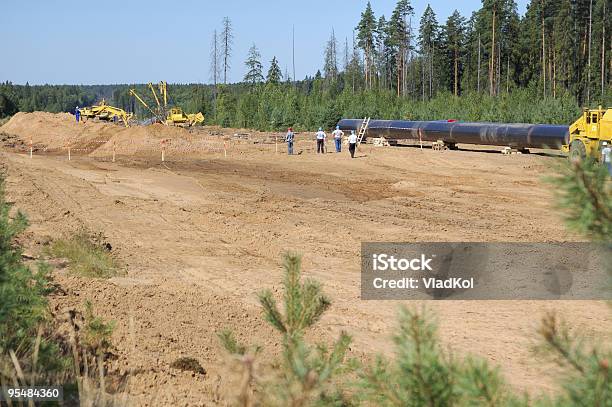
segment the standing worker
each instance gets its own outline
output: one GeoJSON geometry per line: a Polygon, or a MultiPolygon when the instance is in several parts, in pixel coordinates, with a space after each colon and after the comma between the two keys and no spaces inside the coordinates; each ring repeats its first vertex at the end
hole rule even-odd
{"type": "Polygon", "coordinates": [[[80,121],[80,111],[78,106],[76,106],[75,111],[76,122],[79,123],[80,121]]]}
{"type": "Polygon", "coordinates": [[[289,128],[287,133],[286,136],[285,141],[287,142],[288,150],[288,155],[293,155],[293,150],[294,140],[295,136],[292,130],[292,128],[289,128]]]}
{"type": "Polygon", "coordinates": [[[607,168],[610,175],[612,176],[612,150],[606,141],[602,141],[601,159],[602,161],[607,168]]]}
{"type": "Polygon", "coordinates": [[[357,136],[354,131],[351,131],[351,135],[348,137],[349,147],[349,151],[352,159],[354,157],[356,149],[357,141],[357,136]]]}
{"type": "Polygon", "coordinates": [[[317,148],[317,154],[320,153],[325,153],[324,149],[326,137],[326,134],[321,127],[320,127],[317,133],[316,132],[317,148]]]}
{"type": "Polygon", "coordinates": [[[342,138],[345,134],[341,131],[339,126],[336,126],[336,128],[332,133],[333,137],[334,137],[336,153],[340,153],[341,152],[342,138]]]}

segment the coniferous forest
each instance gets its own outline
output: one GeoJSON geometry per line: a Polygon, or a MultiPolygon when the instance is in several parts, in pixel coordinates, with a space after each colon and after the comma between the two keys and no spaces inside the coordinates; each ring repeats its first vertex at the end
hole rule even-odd
{"type": "MultiPolygon", "coordinates": [[[[211,84],[174,84],[170,86],[171,101],[189,112],[203,111],[207,124],[275,131],[290,126],[303,130],[331,126],[342,117],[427,120],[454,119],[461,120],[566,124],[573,122],[583,107],[612,106],[612,29],[609,0],[531,0],[524,16],[519,15],[515,0],[483,0],[481,8],[468,16],[456,10],[444,21],[439,21],[433,6],[428,6],[422,15],[416,15],[409,0],[399,0],[394,9],[383,15],[375,15],[369,2],[354,25],[354,38],[337,38],[331,26],[329,40],[322,47],[321,69],[312,75],[297,81],[281,70],[279,60],[262,61],[257,45],[253,44],[246,56],[232,55],[232,43],[241,39],[233,37],[231,18],[224,18],[220,30],[214,31],[210,45],[211,67],[202,68],[210,70],[211,84]],[[245,78],[239,83],[227,84],[228,64],[242,64],[245,78]],[[264,62],[271,67],[264,71],[264,62]]],[[[135,113],[144,120],[148,114],[128,93],[134,86],[142,95],[148,92],[144,84],[124,84],[87,86],[65,85],[14,85],[8,82],[0,84],[0,118],[22,111],[73,111],[76,106],[88,106],[105,97],[109,103],[135,113]]]]}

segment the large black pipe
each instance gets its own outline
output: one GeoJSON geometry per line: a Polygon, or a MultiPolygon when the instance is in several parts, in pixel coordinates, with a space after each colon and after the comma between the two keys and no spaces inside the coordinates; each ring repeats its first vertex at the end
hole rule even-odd
{"type": "MultiPolygon", "coordinates": [[[[482,122],[425,121],[375,120],[371,120],[366,133],[367,137],[384,137],[391,140],[404,139],[410,139],[434,142],[440,140],[450,144],[470,144],[508,146],[518,149],[535,148],[545,148],[558,149],[564,144],[568,144],[569,136],[569,127],[561,125],[527,124],[506,124],[482,122]],[[419,130],[423,133],[419,137],[419,130]]],[[[363,121],[362,119],[343,119],[338,122],[340,129],[346,131],[359,129],[363,121]]]]}

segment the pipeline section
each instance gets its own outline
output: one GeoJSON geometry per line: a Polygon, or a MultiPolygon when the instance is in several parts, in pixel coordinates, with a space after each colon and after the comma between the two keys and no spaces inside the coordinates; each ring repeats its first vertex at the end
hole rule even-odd
{"type": "MultiPolygon", "coordinates": [[[[383,137],[390,140],[412,139],[433,142],[440,140],[448,144],[468,144],[506,146],[518,149],[541,148],[559,149],[569,142],[569,127],[561,125],[529,124],[506,124],[482,122],[425,121],[377,120],[371,120],[367,129],[366,137],[383,137]]],[[[346,131],[354,130],[358,131],[363,121],[362,119],[342,119],[337,123],[341,130],[346,131]]]]}

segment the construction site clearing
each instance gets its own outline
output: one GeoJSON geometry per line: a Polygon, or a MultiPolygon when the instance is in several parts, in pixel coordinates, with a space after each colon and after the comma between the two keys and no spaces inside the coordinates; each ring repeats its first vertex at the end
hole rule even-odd
{"type": "Polygon", "coordinates": [[[304,275],[321,281],[333,304],[310,337],[317,340],[333,339],[343,329],[355,338],[349,356],[366,359],[378,352],[389,355],[399,305],[426,305],[437,315],[442,343],[457,355],[478,354],[499,367],[510,385],[533,394],[549,393],[557,389],[547,364],[532,354],[538,323],[547,310],[554,310],[578,327],[587,338],[605,337],[612,329],[608,306],[604,301],[361,301],[360,296],[360,245],[362,241],[458,241],[507,242],[578,241],[582,238],[568,232],[556,207],[552,187],[542,180],[562,157],[559,152],[534,150],[535,154],[501,155],[499,147],[473,146],[455,151],[419,147],[377,147],[371,144],[361,145],[354,160],[344,151],[336,155],[330,142],[327,154],[316,154],[313,133],[297,134],[294,156],[287,156],[283,134],[211,127],[181,128],[161,125],[125,127],[99,122],[76,123],[72,114],[18,113],[0,128],[1,162],[7,172],[7,198],[28,215],[31,226],[22,238],[28,257],[39,258],[50,241],[83,229],[102,233],[124,270],[124,275],[106,280],[75,277],[64,264],[58,262],[51,276],[61,289],[51,296],[52,311],[58,321],[90,299],[101,316],[117,322],[113,341],[115,357],[109,359],[109,379],[133,372],[126,390],[145,405],[154,391],[157,406],[171,403],[192,404],[216,400],[226,374],[224,354],[215,333],[231,327],[241,341],[264,346],[263,358],[281,351],[280,341],[263,320],[255,293],[266,287],[280,293],[282,281],[281,254],[288,250],[303,254],[304,275]],[[170,366],[181,356],[197,358],[207,374],[186,373],[170,366]]]}

